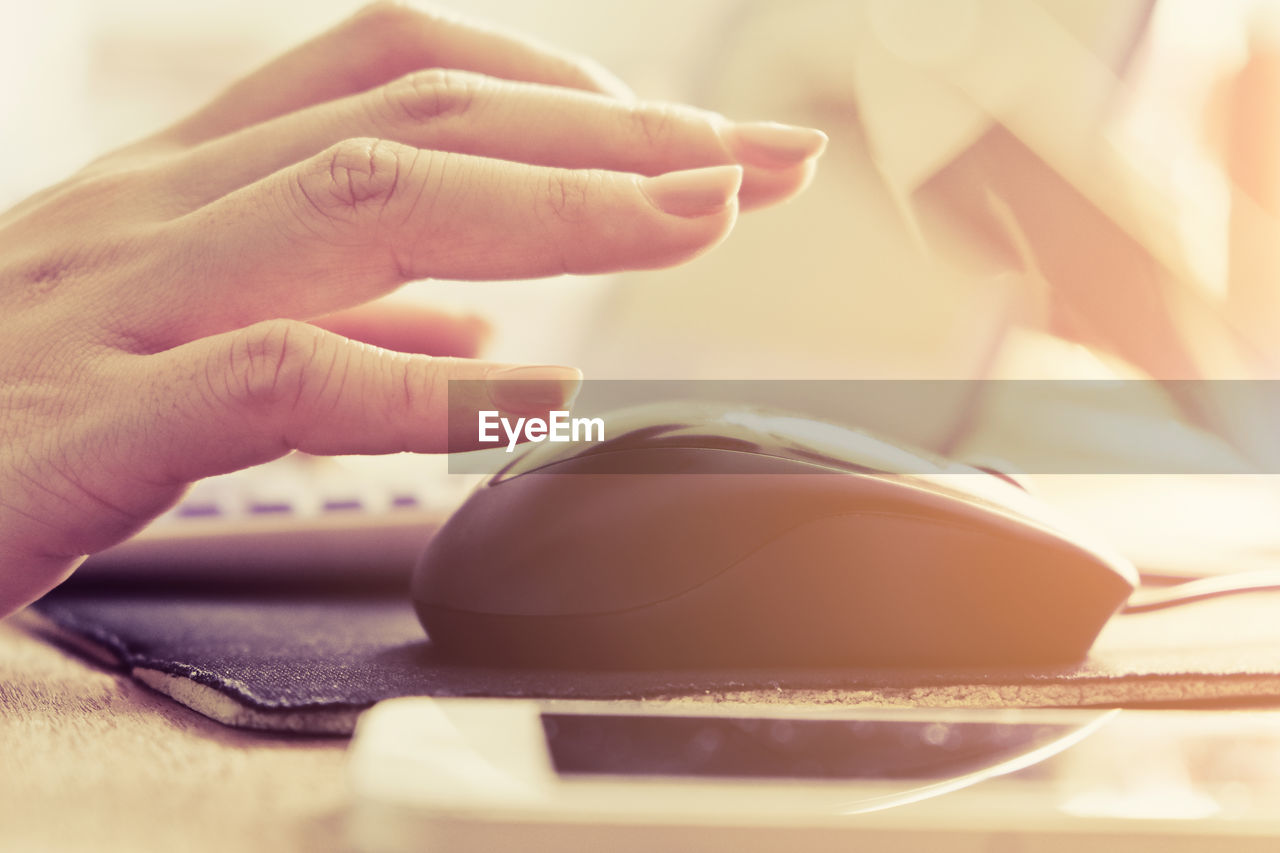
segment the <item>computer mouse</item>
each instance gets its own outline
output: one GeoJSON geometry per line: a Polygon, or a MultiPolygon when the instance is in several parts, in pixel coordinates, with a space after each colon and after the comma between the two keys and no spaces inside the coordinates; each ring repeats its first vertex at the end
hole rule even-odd
{"type": "Polygon", "coordinates": [[[1124,558],[1080,531],[1010,480],[937,458],[838,425],[740,406],[682,403],[653,405],[604,417],[605,441],[533,445],[480,485],[430,541],[411,579],[414,604],[434,648],[452,660],[495,666],[634,669],[729,667],[992,667],[1065,664],[1082,660],[1103,626],[1137,585],[1136,571],[1124,558]]]}

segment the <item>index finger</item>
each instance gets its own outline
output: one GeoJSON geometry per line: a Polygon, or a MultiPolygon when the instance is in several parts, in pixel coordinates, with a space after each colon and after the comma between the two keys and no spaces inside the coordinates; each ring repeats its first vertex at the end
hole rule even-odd
{"type": "Polygon", "coordinates": [[[434,67],[474,71],[500,78],[574,88],[629,99],[632,93],[620,80],[593,61],[487,25],[470,22],[449,13],[421,10],[387,0],[379,0],[329,31],[297,47],[232,86],[206,107],[161,134],[161,140],[192,145],[309,106],[367,90],[415,70],[434,67]]]}

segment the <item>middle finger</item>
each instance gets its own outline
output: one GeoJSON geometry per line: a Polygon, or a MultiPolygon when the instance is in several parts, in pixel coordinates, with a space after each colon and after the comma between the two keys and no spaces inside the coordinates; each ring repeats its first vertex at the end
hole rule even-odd
{"type": "Polygon", "coordinates": [[[502,80],[468,72],[434,69],[412,73],[384,86],[294,112],[203,144],[164,167],[165,184],[182,188],[175,213],[186,213],[350,137],[377,137],[425,149],[468,154],[545,166],[576,169],[594,168],[648,175],[737,162],[745,167],[740,203],[745,208],[775,202],[798,192],[809,178],[811,161],[822,151],[827,138],[819,131],[767,123],[732,124],[716,114],[667,103],[628,103],[590,93],[553,86],[502,80]]]}

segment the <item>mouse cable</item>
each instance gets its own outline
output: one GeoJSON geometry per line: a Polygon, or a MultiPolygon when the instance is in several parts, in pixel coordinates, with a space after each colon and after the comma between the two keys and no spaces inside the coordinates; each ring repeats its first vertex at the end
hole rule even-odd
{"type": "Polygon", "coordinates": [[[1119,613],[1125,615],[1148,612],[1179,606],[1202,600],[1230,595],[1280,589],[1280,569],[1262,569],[1218,576],[1207,577],[1181,583],[1168,587],[1136,591],[1119,613]]]}

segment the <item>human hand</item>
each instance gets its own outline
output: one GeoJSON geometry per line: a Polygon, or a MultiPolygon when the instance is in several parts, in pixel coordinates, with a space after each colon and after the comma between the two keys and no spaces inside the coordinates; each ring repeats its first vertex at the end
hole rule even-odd
{"type": "Polygon", "coordinates": [[[567,402],[581,376],[571,367],[513,367],[473,359],[483,324],[432,312],[360,306],[412,279],[500,279],[658,267],[683,261],[718,243],[732,227],[739,208],[773,203],[801,190],[826,139],[816,131],[765,124],[737,125],[689,108],[633,102],[612,77],[587,62],[448,18],[381,3],[263,68],[178,125],[92,163],[77,175],[0,215],[0,616],[31,601],[64,579],[86,555],[121,541],[174,503],[191,481],[277,458],[293,449],[323,454],[445,450],[447,381],[534,378],[535,383],[468,383],[491,389],[477,407],[540,415],[567,402]]]}

